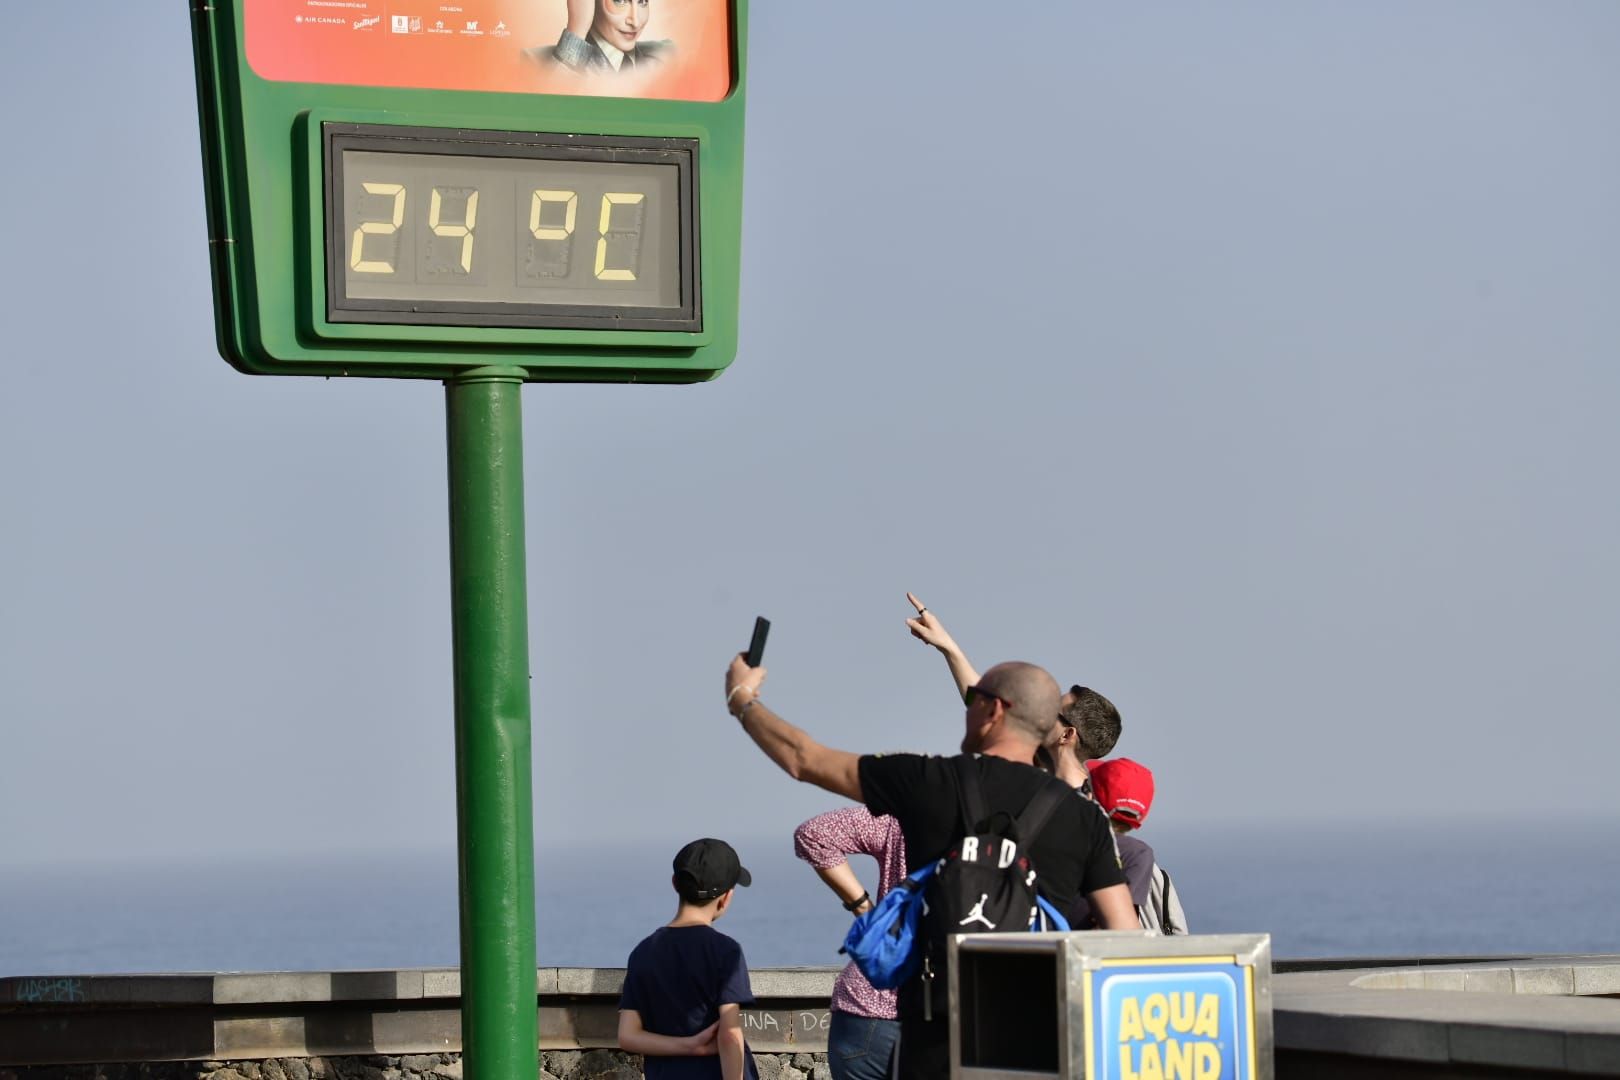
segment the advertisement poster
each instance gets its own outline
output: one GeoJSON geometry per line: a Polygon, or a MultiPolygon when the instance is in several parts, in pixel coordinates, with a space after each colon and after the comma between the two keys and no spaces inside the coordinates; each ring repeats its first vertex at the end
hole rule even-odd
{"type": "Polygon", "coordinates": [[[247,61],[255,73],[267,80],[344,85],[719,101],[731,88],[730,0],[286,0],[244,0],[247,61]]]}
{"type": "Polygon", "coordinates": [[[1088,1052],[1090,1063],[1087,1075],[1102,1080],[1250,1080],[1255,1074],[1254,1025],[1251,970],[1228,963],[1187,960],[1105,962],[1102,969],[1091,974],[1090,1032],[1096,1043],[1088,1052]]]}

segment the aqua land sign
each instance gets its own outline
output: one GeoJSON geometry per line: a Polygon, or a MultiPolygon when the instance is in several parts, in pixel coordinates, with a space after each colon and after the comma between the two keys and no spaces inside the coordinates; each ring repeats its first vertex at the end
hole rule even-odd
{"type": "Polygon", "coordinates": [[[1094,1013],[1096,1051],[1089,1075],[1102,1080],[1216,1080],[1253,1075],[1254,1044],[1252,998],[1252,968],[1239,968],[1228,959],[1210,958],[1196,962],[1144,961],[1123,967],[1106,965],[1091,974],[1088,994],[1094,1013]]]}

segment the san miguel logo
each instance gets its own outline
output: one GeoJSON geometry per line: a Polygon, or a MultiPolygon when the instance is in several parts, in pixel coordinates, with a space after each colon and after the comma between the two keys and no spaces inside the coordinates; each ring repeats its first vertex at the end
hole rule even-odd
{"type": "Polygon", "coordinates": [[[1096,1076],[1108,1080],[1230,1080],[1252,1076],[1254,1059],[1249,1008],[1242,971],[1168,962],[1162,967],[1106,968],[1096,973],[1097,1047],[1096,1076]]]}

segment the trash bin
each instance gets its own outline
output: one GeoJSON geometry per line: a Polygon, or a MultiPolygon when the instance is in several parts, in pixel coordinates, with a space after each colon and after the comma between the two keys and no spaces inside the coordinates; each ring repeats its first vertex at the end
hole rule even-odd
{"type": "Polygon", "coordinates": [[[1269,935],[1205,935],[1165,937],[1135,931],[956,935],[948,947],[952,1077],[964,1080],[1031,1080],[1040,1076],[1097,1080],[1271,1080],[1273,1074],[1269,935]]]}

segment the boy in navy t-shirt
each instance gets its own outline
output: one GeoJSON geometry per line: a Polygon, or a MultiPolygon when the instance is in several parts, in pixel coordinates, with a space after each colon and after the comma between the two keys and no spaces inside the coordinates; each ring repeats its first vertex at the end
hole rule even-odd
{"type": "Polygon", "coordinates": [[[759,1080],[756,1068],[743,1036],[740,1007],[754,1001],[741,946],[711,926],[730,906],[736,885],[749,886],[752,878],[729,843],[708,837],[688,844],[675,856],[673,885],[681,901],[674,919],[646,938],[630,953],[620,1004],[618,1039],[621,1049],[644,1055],[646,1080],[719,1080],[759,1080]]]}

